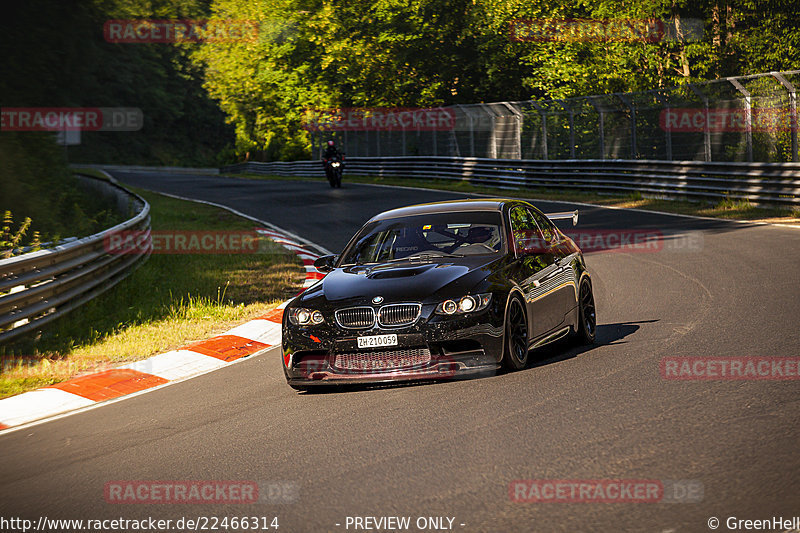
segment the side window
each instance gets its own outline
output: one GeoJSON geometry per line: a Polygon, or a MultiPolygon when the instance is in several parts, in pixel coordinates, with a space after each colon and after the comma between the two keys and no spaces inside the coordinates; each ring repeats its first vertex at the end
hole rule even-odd
{"type": "Polygon", "coordinates": [[[538,225],[546,242],[553,243],[559,240],[558,231],[549,219],[533,209],[529,210],[531,215],[538,225]]]}
{"type": "Polygon", "coordinates": [[[510,218],[513,243],[517,252],[522,253],[529,253],[537,251],[542,245],[542,238],[537,225],[529,210],[521,206],[514,206],[510,212],[510,218]]]}

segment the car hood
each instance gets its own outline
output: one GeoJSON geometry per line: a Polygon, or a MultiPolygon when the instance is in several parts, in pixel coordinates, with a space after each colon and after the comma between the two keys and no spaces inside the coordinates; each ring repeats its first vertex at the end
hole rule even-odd
{"type": "Polygon", "coordinates": [[[423,261],[415,260],[352,266],[335,269],[324,278],[321,283],[311,288],[300,298],[305,301],[319,297],[323,297],[329,302],[351,303],[358,302],[369,303],[373,297],[381,296],[385,303],[429,300],[433,296],[446,298],[459,296],[465,294],[493,271],[493,265],[500,260],[497,256],[482,255],[459,258],[437,258],[423,261]]]}

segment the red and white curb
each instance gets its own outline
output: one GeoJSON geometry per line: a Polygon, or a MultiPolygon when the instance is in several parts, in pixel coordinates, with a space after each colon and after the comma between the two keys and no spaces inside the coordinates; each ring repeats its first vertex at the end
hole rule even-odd
{"type": "MultiPolygon", "coordinates": [[[[0,400],[0,431],[85,408],[104,402],[193,377],[227,366],[273,346],[280,345],[283,310],[290,300],[288,300],[266,314],[236,327],[220,335],[139,361],[123,365],[112,369],[81,376],[33,391],[0,400]]],[[[283,232],[269,228],[256,228],[257,232],[295,253],[302,260],[305,271],[304,289],[314,284],[325,275],[314,269],[313,262],[319,255],[311,251],[309,246],[283,232]]]]}

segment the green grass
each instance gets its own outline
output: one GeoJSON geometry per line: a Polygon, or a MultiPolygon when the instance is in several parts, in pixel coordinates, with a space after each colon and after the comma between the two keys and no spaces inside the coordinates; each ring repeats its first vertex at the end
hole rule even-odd
{"type": "MultiPolygon", "coordinates": [[[[224,332],[237,324],[263,314],[280,302],[297,293],[304,279],[304,271],[296,255],[267,240],[260,244],[260,254],[186,254],[176,255],[154,254],[137,270],[114,288],[76,310],[46,326],[39,336],[20,340],[0,347],[0,355],[5,363],[0,370],[0,398],[13,395],[64,380],[79,374],[140,359],[224,332]],[[25,360],[25,365],[6,369],[7,364],[21,358],[25,360]]],[[[151,204],[152,230],[253,230],[252,222],[215,207],[168,198],[147,191],[135,190],[151,204]]]]}
{"type": "MultiPolygon", "coordinates": [[[[785,208],[753,205],[746,201],[738,201],[726,198],[716,202],[691,202],[682,200],[646,198],[638,191],[631,194],[609,195],[587,191],[538,188],[523,190],[501,189],[472,184],[464,180],[453,181],[429,179],[345,175],[343,182],[426,188],[458,192],[483,194],[495,196],[558,201],[569,201],[616,207],[631,208],[725,219],[760,221],[797,224],[800,220],[800,208],[785,208]]],[[[328,186],[321,171],[319,178],[266,176],[248,173],[228,176],[254,179],[313,181],[328,186]]]]}

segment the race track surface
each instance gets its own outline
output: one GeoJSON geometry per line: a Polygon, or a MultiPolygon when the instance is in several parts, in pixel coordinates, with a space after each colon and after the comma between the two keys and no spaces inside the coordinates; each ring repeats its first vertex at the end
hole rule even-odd
{"type": "MultiPolygon", "coordinates": [[[[658,252],[590,253],[585,256],[593,276],[599,322],[597,344],[591,348],[572,348],[562,343],[534,353],[536,362],[523,371],[463,381],[304,395],[286,386],[277,349],[216,372],[109,405],[0,436],[0,515],[30,518],[159,518],[247,516],[278,517],[281,532],[346,531],[347,516],[409,516],[414,532],[416,517],[452,517],[455,532],[561,531],[709,531],[707,519],[734,517],[745,519],[800,516],[800,381],[679,381],[662,379],[658,364],[666,356],[800,356],[800,230],[581,206],[580,229],[653,230],[665,234],[664,249],[658,252]],[[704,491],[691,503],[523,503],[510,501],[509,484],[523,479],[602,480],[689,480],[704,491]],[[264,487],[289,487],[283,500],[247,504],[109,504],[104,497],[105,484],[117,480],[252,480],[264,487]],[[690,250],[681,244],[688,234],[696,237],[690,250]]],[[[461,194],[349,184],[332,191],[325,182],[231,179],[221,177],[114,172],[124,184],[221,203],[295,233],[337,253],[367,218],[390,207],[465,197],[461,194]]],[[[546,212],[571,209],[570,203],[533,202],[546,212]]]]}

